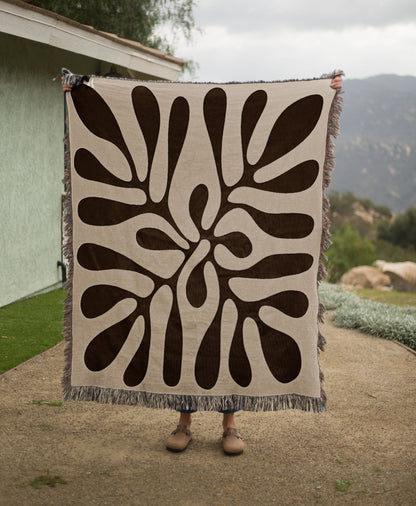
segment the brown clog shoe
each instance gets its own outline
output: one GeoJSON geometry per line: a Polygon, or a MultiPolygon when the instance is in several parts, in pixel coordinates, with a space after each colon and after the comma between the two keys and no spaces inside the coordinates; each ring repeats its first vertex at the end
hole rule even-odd
{"type": "Polygon", "coordinates": [[[237,455],[241,454],[244,450],[245,445],[241,435],[238,432],[236,428],[232,428],[228,427],[223,433],[222,440],[222,445],[224,452],[228,455],[237,455]]]}
{"type": "Polygon", "coordinates": [[[185,450],[192,439],[192,435],[191,430],[187,429],[185,425],[178,425],[176,429],[171,434],[166,442],[166,446],[168,450],[176,452],[180,452],[185,450]]]}

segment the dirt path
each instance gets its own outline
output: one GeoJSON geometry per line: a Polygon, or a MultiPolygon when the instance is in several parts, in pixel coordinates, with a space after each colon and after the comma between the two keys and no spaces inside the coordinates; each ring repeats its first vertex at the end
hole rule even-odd
{"type": "Polygon", "coordinates": [[[184,454],[171,454],[164,449],[164,440],[176,424],[176,413],[163,410],[69,402],[61,406],[33,405],[32,400],[62,401],[60,382],[63,360],[63,344],[9,372],[0,379],[1,440],[0,475],[0,505],[123,505],[276,504],[283,505],[336,504],[412,505],[416,503],[416,446],[415,442],[416,398],[416,356],[395,343],[363,335],[359,332],[335,328],[329,321],[322,329],[328,340],[327,351],[321,355],[321,366],[325,373],[329,404],[327,413],[317,414],[292,411],[272,413],[238,413],[237,421],[248,445],[245,453],[238,457],[225,457],[220,446],[220,415],[213,413],[197,413],[193,419],[194,440],[184,454]],[[68,483],[34,489],[28,482],[49,471],[51,476],[58,475],[68,483]],[[342,481],[348,490],[340,492],[335,485],[336,479],[342,481]]]}

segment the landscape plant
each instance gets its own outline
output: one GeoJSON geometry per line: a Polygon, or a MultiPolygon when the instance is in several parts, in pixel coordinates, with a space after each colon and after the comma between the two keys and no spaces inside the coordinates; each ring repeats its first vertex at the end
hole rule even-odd
{"type": "Polygon", "coordinates": [[[389,262],[398,262],[411,261],[416,263],[416,249],[412,246],[402,247],[396,244],[390,242],[383,239],[377,239],[373,241],[376,249],[378,260],[383,260],[389,262]]]}
{"type": "Polygon", "coordinates": [[[40,475],[33,479],[29,484],[32,487],[38,489],[44,487],[42,486],[54,487],[58,484],[64,484],[68,483],[65,480],[58,476],[51,476],[49,472],[49,471],[44,475],[40,475]]]}
{"type": "Polygon", "coordinates": [[[416,351],[416,307],[401,307],[379,303],[374,301],[361,299],[356,295],[349,292],[339,285],[331,285],[323,282],[320,286],[320,299],[327,309],[336,309],[333,320],[336,325],[343,328],[356,329],[368,334],[387,339],[395,340],[416,351]]]}
{"type": "Polygon", "coordinates": [[[399,246],[403,248],[411,247],[416,248],[416,207],[411,207],[402,214],[396,217],[396,219],[391,223],[385,222],[379,225],[378,230],[378,238],[399,246]]]}
{"type": "Polygon", "coordinates": [[[193,11],[196,4],[195,0],[55,0],[31,0],[32,4],[59,14],[102,31],[120,36],[126,39],[137,41],[148,47],[159,49],[169,54],[173,53],[175,41],[179,34],[183,35],[189,41],[195,28],[194,15],[193,11]],[[169,26],[169,30],[161,31],[160,27],[164,25],[169,26]]]}
{"type": "Polygon", "coordinates": [[[328,263],[327,261],[328,281],[333,282],[339,281],[343,274],[354,267],[364,265],[370,265],[377,260],[377,254],[374,245],[368,238],[362,239],[359,233],[356,229],[352,228],[350,224],[346,223],[343,228],[335,233],[332,237],[332,244],[327,253],[328,263]]]}

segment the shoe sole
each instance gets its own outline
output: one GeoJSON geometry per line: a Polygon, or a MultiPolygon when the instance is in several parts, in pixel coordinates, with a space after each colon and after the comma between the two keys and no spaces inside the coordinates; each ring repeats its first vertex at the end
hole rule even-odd
{"type": "Polygon", "coordinates": [[[236,456],[241,455],[244,451],[244,449],[239,452],[227,452],[227,451],[223,449],[223,452],[228,456],[236,456]]]}

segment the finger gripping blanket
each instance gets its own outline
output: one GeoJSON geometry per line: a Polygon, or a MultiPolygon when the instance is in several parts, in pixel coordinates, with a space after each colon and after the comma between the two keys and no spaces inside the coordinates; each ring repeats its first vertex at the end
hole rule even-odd
{"type": "Polygon", "coordinates": [[[317,287],[324,274],[323,255],[329,242],[324,189],[328,186],[333,160],[331,137],[337,134],[341,95],[329,87],[330,79],[261,83],[204,84],[138,81],[93,77],[67,95],[68,122],[66,158],[66,256],[69,266],[68,295],[65,306],[64,334],[67,341],[67,362],[63,380],[66,399],[135,404],[151,407],[204,410],[240,409],[257,411],[290,408],[323,411],[326,404],[317,352],[324,344],[317,325],[324,308],[319,304],[317,287]]]}

